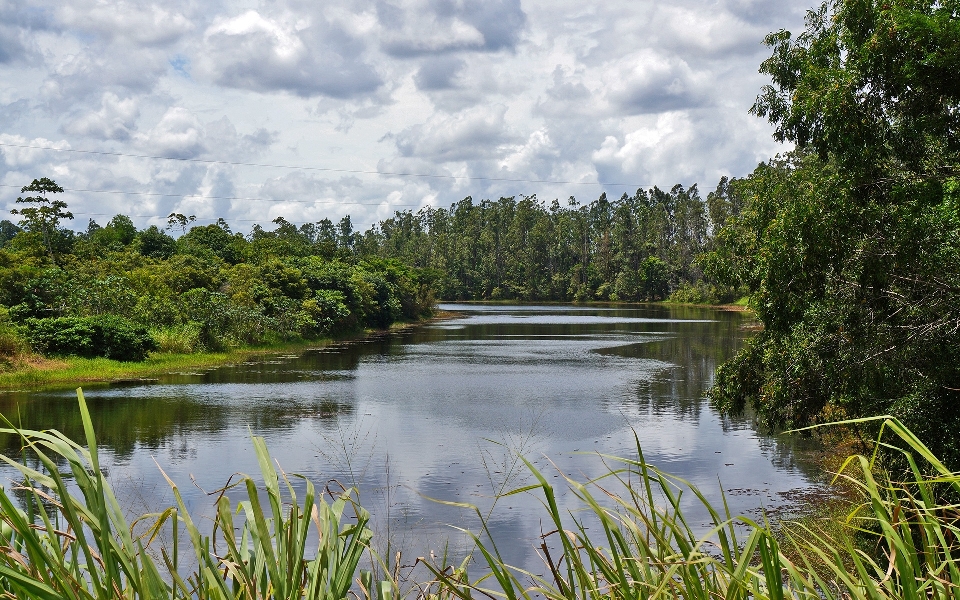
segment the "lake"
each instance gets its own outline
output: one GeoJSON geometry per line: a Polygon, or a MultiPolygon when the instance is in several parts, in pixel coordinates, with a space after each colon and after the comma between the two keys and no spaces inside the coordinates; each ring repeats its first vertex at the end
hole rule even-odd
{"type": "MultiPolygon", "coordinates": [[[[557,469],[583,480],[603,471],[599,453],[636,457],[636,434],[648,462],[695,483],[719,500],[718,481],[728,490],[732,511],[755,514],[759,508],[788,510],[807,491],[822,485],[795,439],[758,434],[749,417],[731,418],[718,415],[705,398],[718,364],[731,357],[750,334],[743,313],[689,307],[443,304],[439,307],[458,316],[397,332],[333,345],[295,355],[270,356],[202,372],[171,374],[152,384],[85,386],[109,479],[131,515],[154,511],[173,502],[157,463],[178,483],[193,511],[212,513],[213,499],[204,493],[221,487],[234,472],[259,473],[249,435],[263,436],[284,471],[306,475],[320,486],[331,480],[359,488],[362,503],[372,512],[379,545],[403,550],[408,562],[431,551],[462,555],[472,548],[464,534],[453,527],[477,528],[473,512],[433,502],[431,498],[476,504],[489,518],[489,526],[507,562],[542,570],[537,556],[542,514],[537,496],[526,494],[498,498],[501,493],[529,483],[531,477],[516,455],[526,456],[556,482],[557,469]]],[[[10,392],[0,395],[0,412],[27,428],[56,428],[78,437],[80,421],[73,391],[10,392]]]]}

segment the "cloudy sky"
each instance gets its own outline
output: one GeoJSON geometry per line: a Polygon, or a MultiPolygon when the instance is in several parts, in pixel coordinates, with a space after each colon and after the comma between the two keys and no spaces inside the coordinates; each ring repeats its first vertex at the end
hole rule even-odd
{"type": "Polygon", "coordinates": [[[723,175],[745,175],[759,162],[783,149],[770,138],[770,126],[746,113],[764,80],[756,70],[769,51],[760,43],[766,33],[784,28],[797,32],[811,0],[379,0],[142,0],[0,0],[0,208],[11,209],[21,187],[37,177],[52,177],[63,187],[78,230],[92,217],[103,223],[116,213],[132,215],[137,225],[164,224],[170,211],[196,215],[201,223],[223,217],[241,231],[281,216],[296,223],[350,215],[363,228],[400,210],[447,205],[468,195],[477,199],[524,194],[548,200],[573,196],[588,202],[603,191],[616,196],[644,187],[699,184],[704,193],[723,175]]]}

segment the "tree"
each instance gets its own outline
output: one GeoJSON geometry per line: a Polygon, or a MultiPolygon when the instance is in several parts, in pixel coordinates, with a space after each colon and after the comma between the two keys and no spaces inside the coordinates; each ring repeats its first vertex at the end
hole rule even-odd
{"type": "Polygon", "coordinates": [[[734,286],[745,285],[764,328],[735,359],[720,369],[713,399],[723,408],[736,411],[750,403],[768,425],[798,427],[826,420],[888,414],[898,416],[954,467],[960,465],[960,446],[954,433],[960,428],[960,346],[960,186],[956,177],[960,158],[960,40],[959,2],[908,0],[837,0],[808,13],[806,29],[796,40],[785,30],[766,38],[774,53],[760,68],[774,80],[762,92],[752,110],[777,126],[775,138],[796,143],[796,151],[761,165],[747,178],[732,182],[728,195],[743,203],[740,214],[728,216],[713,251],[702,261],[709,274],[734,286]]]}
{"type": "Polygon", "coordinates": [[[773,49],[773,55],[762,64],[760,71],[771,76],[773,84],[764,87],[751,111],[776,125],[775,139],[794,142],[800,147],[812,146],[822,158],[831,157],[844,169],[870,181],[883,177],[891,167],[929,176],[955,175],[957,165],[949,159],[960,149],[960,80],[956,76],[960,58],[960,3],[956,0],[835,0],[807,13],[806,30],[794,41],[789,31],[781,31],[768,36],[765,43],[773,49]]]}
{"type": "Polygon", "coordinates": [[[18,233],[21,231],[21,228],[8,220],[0,220],[0,248],[4,245],[18,233]]]}
{"type": "Polygon", "coordinates": [[[171,257],[176,250],[176,241],[171,237],[162,231],[155,225],[151,225],[150,227],[140,232],[137,236],[137,248],[142,255],[157,259],[165,260],[171,257]]]}
{"type": "Polygon", "coordinates": [[[118,214],[111,219],[106,226],[98,227],[93,231],[88,226],[88,235],[93,242],[101,246],[116,248],[121,248],[132,243],[137,236],[137,230],[132,221],[128,216],[118,214]]]}
{"type": "Polygon", "coordinates": [[[196,216],[194,215],[187,216],[181,213],[170,213],[168,216],[168,221],[167,230],[171,230],[175,227],[179,227],[184,234],[186,233],[188,225],[196,220],[196,216]]]}
{"type": "Polygon", "coordinates": [[[31,184],[22,188],[21,193],[33,192],[38,195],[17,198],[17,203],[34,205],[24,208],[10,210],[11,214],[22,216],[20,226],[30,232],[40,234],[45,248],[51,257],[55,259],[54,246],[54,238],[58,232],[61,220],[74,218],[72,213],[66,211],[67,205],[63,200],[48,198],[48,194],[64,193],[64,189],[47,177],[39,179],[34,179],[31,184]]]}

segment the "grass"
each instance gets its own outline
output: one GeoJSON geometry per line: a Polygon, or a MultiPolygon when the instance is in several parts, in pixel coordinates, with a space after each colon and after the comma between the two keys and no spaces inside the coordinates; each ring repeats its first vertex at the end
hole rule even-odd
{"type": "MultiPolygon", "coordinates": [[[[939,499],[960,493],[960,475],[950,471],[898,420],[886,416],[876,446],[902,451],[909,469],[895,477],[877,464],[877,453],[850,456],[836,475],[859,492],[858,499],[831,527],[841,526],[843,536],[809,523],[786,524],[778,535],[769,522],[731,514],[725,501],[715,507],[698,488],[647,463],[638,445],[637,458],[607,456],[609,470],[598,478],[583,482],[564,474],[564,488],[576,501],[574,510],[561,510],[557,488],[533,464],[522,458],[536,482],[501,495],[534,494],[541,500],[543,574],[528,572],[506,564],[480,510],[471,504],[444,502],[477,512],[482,527],[472,534],[484,574],[471,580],[469,558],[456,566],[418,558],[433,579],[415,582],[407,594],[419,600],[649,600],[672,599],[781,600],[789,597],[815,600],[921,598],[941,600],[960,598],[960,569],[957,564],[960,511],[939,499]],[[709,525],[691,524],[692,514],[707,512],[709,525]],[[870,540],[873,546],[855,547],[850,539],[870,540]],[[896,444],[887,444],[884,433],[894,436],[896,444]]],[[[0,433],[20,436],[24,458],[0,456],[1,460],[19,471],[22,481],[10,489],[0,488],[0,597],[11,600],[246,599],[321,599],[400,600],[397,578],[378,580],[358,568],[365,556],[383,566],[372,549],[368,513],[354,502],[353,490],[320,494],[309,480],[282,472],[273,462],[262,438],[252,437],[264,484],[242,473],[217,495],[211,533],[205,535],[189,513],[174,482],[167,477],[176,505],[128,524],[100,467],[95,434],[82,394],[78,389],[86,447],[54,431],[21,431],[8,424],[0,433]],[[179,548],[180,530],[190,542],[179,548]]]]}
{"type": "Polygon", "coordinates": [[[243,361],[255,355],[278,352],[291,352],[319,346],[324,342],[298,342],[251,349],[233,349],[222,352],[202,352],[185,354],[175,353],[154,353],[142,362],[125,362],[102,358],[82,358],[78,357],[46,358],[35,356],[19,361],[12,370],[0,373],[0,389],[13,389],[63,385],[76,385],[81,383],[111,381],[121,379],[147,379],[178,371],[202,369],[243,361]]]}
{"type": "MultiPolygon", "coordinates": [[[[284,342],[250,348],[239,348],[218,352],[154,352],[143,362],[125,362],[102,358],[89,358],[71,357],[47,358],[24,351],[11,360],[6,361],[5,369],[0,370],[0,390],[67,386],[71,387],[85,383],[156,378],[173,372],[198,370],[242,362],[254,356],[265,354],[297,352],[330,344],[336,340],[325,340],[284,342]]],[[[419,325],[425,321],[393,323],[388,331],[396,331],[419,325]]],[[[430,320],[450,318],[453,314],[444,312],[430,320]]],[[[356,335],[369,335],[383,332],[369,330],[356,335]]]]}
{"type": "MultiPolygon", "coordinates": [[[[87,443],[85,448],[57,432],[23,431],[10,426],[0,432],[20,436],[27,459],[0,458],[19,471],[24,480],[12,490],[0,489],[0,598],[21,600],[152,599],[308,599],[339,600],[346,597],[358,572],[359,562],[370,549],[369,514],[353,501],[353,490],[344,490],[327,499],[307,480],[301,503],[289,476],[276,468],[262,438],[252,437],[265,487],[260,491],[252,478],[242,474],[217,497],[212,534],[204,534],[188,513],[176,483],[168,478],[177,505],[137,520],[148,525],[142,533],[135,534],[136,523],[128,523],[102,471],[94,431],[81,390],[77,390],[87,443]],[[146,550],[166,527],[171,530],[172,546],[159,548],[159,559],[146,550]],[[179,549],[178,532],[183,529],[192,547],[179,549]],[[234,506],[225,490],[234,489],[243,499],[234,506]],[[307,542],[313,529],[318,540],[315,545],[307,542]],[[347,512],[352,513],[349,524],[342,524],[347,512]]],[[[370,574],[359,573],[375,600],[387,600],[393,596],[389,581],[374,587],[370,574]]]]}
{"type": "MultiPolygon", "coordinates": [[[[536,493],[541,500],[546,530],[540,550],[546,575],[530,573],[505,564],[487,527],[472,535],[488,573],[471,581],[466,565],[439,565],[424,561],[435,577],[427,594],[447,600],[469,600],[481,596],[509,600],[645,600],[683,598],[767,599],[800,598],[831,600],[851,599],[878,600],[909,598],[952,599],[960,597],[960,569],[957,564],[960,515],[955,505],[942,501],[944,491],[960,492],[960,474],[951,472],[898,420],[883,416],[883,429],[897,437],[900,445],[887,445],[881,434],[876,445],[901,451],[911,468],[900,477],[894,477],[877,463],[877,454],[849,456],[837,472],[837,478],[858,491],[858,501],[827,523],[786,523],[777,530],[766,520],[759,522],[729,513],[725,499],[721,507],[713,506],[698,488],[645,462],[638,443],[638,459],[609,456],[610,471],[596,479],[582,483],[564,474],[566,488],[578,499],[579,511],[560,511],[555,488],[530,462],[526,463],[538,482],[505,494],[536,493]],[[696,511],[684,507],[684,494],[711,516],[707,531],[691,526],[687,516],[696,511]]],[[[473,505],[452,503],[478,512],[473,505]]]]}

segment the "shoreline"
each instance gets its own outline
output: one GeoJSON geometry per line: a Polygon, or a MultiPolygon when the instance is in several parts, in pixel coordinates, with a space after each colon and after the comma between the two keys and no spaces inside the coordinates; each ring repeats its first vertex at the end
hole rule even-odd
{"type": "Polygon", "coordinates": [[[335,344],[356,343],[381,336],[407,331],[433,322],[455,318],[461,315],[449,311],[435,310],[433,316],[417,321],[398,322],[383,330],[368,330],[331,338],[295,341],[260,347],[234,348],[219,352],[203,352],[187,354],[153,353],[143,362],[124,362],[103,358],[87,358],[73,357],[51,358],[32,356],[8,371],[0,372],[0,392],[35,391],[39,389],[76,387],[82,384],[118,384],[156,381],[159,377],[187,370],[210,369],[244,362],[254,357],[278,354],[300,353],[322,348],[335,344]]]}

